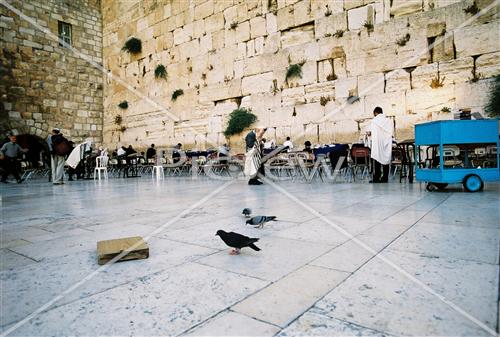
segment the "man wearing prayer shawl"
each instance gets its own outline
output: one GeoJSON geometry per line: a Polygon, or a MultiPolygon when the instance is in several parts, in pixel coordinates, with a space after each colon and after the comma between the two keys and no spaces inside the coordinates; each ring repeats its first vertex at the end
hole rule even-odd
{"type": "Polygon", "coordinates": [[[373,173],[373,177],[370,183],[388,183],[389,165],[391,163],[392,155],[393,122],[390,119],[386,118],[381,107],[376,107],[373,112],[374,113],[374,117],[368,129],[367,135],[371,137],[371,157],[373,160],[374,168],[373,173]]]}

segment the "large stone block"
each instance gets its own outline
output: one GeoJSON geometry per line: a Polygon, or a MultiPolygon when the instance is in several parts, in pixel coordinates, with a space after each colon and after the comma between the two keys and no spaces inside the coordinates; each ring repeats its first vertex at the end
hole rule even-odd
{"type": "Polygon", "coordinates": [[[399,91],[400,92],[385,93],[373,95],[368,95],[364,97],[364,107],[365,113],[364,118],[370,118],[373,116],[373,112],[374,108],[378,106],[382,108],[384,112],[387,116],[391,116],[402,115],[406,113],[406,93],[403,91],[399,91]]]}
{"type": "Polygon", "coordinates": [[[465,82],[470,80],[473,76],[473,72],[474,62],[472,57],[466,57],[450,61],[444,62],[439,62],[439,72],[441,77],[446,78],[446,84],[452,83],[455,84],[465,82]]]}
{"type": "Polygon", "coordinates": [[[453,85],[435,89],[426,88],[416,89],[406,92],[406,112],[409,114],[425,114],[439,111],[442,107],[455,108],[456,104],[456,97],[454,91],[454,87],[453,85]]]}
{"type": "Polygon", "coordinates": [[[375,73],[366,75],[358,76],[358,96],[364,96],[370,95],[383,94],[384,93],[385,83],[385,78],[383,73],[375,73]]]}
{"type": "Polygon", "coordinates": [[[296,105],[305,103],[305,90],[303,86],[298,86],[300,87],[287,88],[283,89],[282,92],[282,105],[285,106],[296,106],[296,105]]]}
{"type": "Polygon", "coordinates": [[[344,6],[343,1],[329,0],[311,0],[311,8],[312,14],[314,19],[318,19],[324,17],[326,17],[330,15],[344,12],[344,6]]]}
{"type": "Polygon", "coordinates": [[[302,65],[302,77],[297,77],[289,78],[287,81],[289,86],[291,87],[308,85],[309,84],[316,83],[317,81],[317,66],[316,62],[312,61],[313,62],[307,62],[302,65]]]}
{"type": "Polygon", "coordinates": [[[212,15],[204,19],[205,26],[205,30],[207,33],[219,31],[219,30],[224,29],[224,17],[223,13],[217,13],[219,14],[212,15]]]}
{"type": "Polygon", "coordinates": [[[317,65],[318,71],[318,81],[321,82],[331,81],[335,79],[334,76],[334,70],[333,59],[328,59],[326,60],[318,61],[317,65]]]}
{"type": "Polygon", "coordinates": [[[473,112],[476,111],[482,113],[485,117],[486,115],[484,112],[484,107],[489,101],[491,91],[492,91],[494,82],[493,79],[487,79],[483,80],[480,80],[476,82],[466,82],[455,85],[454,97],[456,98],[456,108],[461,109],[470,108],[473,112]]]}
{"type": "Polygon", "coordinates": [[[372,5],[367,5],[362,7],[352,9],[347,11],[347,15],[348,27],[349,30],[354,30],[362,28],[366,22],[373,24],[374,22],[374,9],[372,5]]]}
{"type": "Polygon", "coordinates": [[[310,0],[303,0],[294,4],[293,8],[294,20],[294,25],[297,26],[302,25],[313,20],[313,16],[312,14],[310,0]]]}
{"type": "Polygon", "coordinates": [[[314,40],[314,24],[309,24],[311,25],[306,25],[288,30],[289,31],[282,32],[281,38],[281,42],[282,48],[286,48],[292,46],[310,42],[314,40]]]}
{"type": "Polygon", "coordinates": [[[410,73],[403,69],[396,69],[385,74],[385,79],[386,83],[385,88],[385,92],[405,91],[411,89],[410,82],[410,73]]]}
{"type": "Polygon", "coordinates": [[[392,3],[390,11],[391,16],[397,17],[411,14],[416,13],[423,11],[423,5],[421,1],[394,0],[390,2],[392,3]]]}
{"type": "Polygon", "coordinates": [[[497,52],[484,54],[480,56],[476,59],[476,75],[480,78],[487,78],[499,75],[500,73],[500,51],[497,52]]]}
{"type": "MultiPolygon", "coordinates": [[[[422,88],[429,89],[432,81],[434,78],[437,82],[438,72],[438,63],[434,63],[415,68],[411,73],[411,87],[414,89],[418,89],[422,88]]],[[[439,81],[447,84],[448,82],[444,78],[440,77],[439,81]]]]}
{"type": "Polygon", "coordinates": [[[456,57],[459,58],[467,56],[478,55],[486,53],[496,52],[500,50],[500,41],[498,33],[500,30],[500,21],[494,21],[487,24],[467,26],[454,31],[454,38],[456,53],[456,57]]]}
{"type": "Polygon", "coordinates": [[[245,21],[240,23],[237,25],[236,30],[235,42],[245,42],[249,40],[250,38],[250,26],[249,21],[245,21]]]}
{"type": "Polygon", "coordinates": [[[333,36],[336,32],[340,30],[345,31],[347,28],[347,18],[344,12],[341,13],[333,14],[329,16],[319,18],[315,20],[315,35],[316,39],[320,39],[326,37],[333,36]]]}
{"type": "Polygon", "coordinates": [[[278,30],[277,20],[277,16],[275,14],[271,13],[267,13],[266,16],[266,29],[268,34],[276,33],[278,30]]]}
{"type": "Polygon", "coordinates": [[[318,102],[315,103],[311,103],[296,105],[295,107],[297,116],[296,116],[300,123],[304,124],[313,123],[317,123],[323,118],[324,114],[324,107],[318,102]]]}
{"type": "Polygon", "coordinates": [[[277,13],[277,26],[279,31],[282,31],[287,29],[293,26],[294,24],[294,13],[293,8],[294,7],[290,6],[289,7],[285,7],[278,10],[277,13]]]}
{"type": "Polygon", "coordinates": [[[258,16],[251,19],[250,20],[250,35],[252,39],[257,38],[255,37],[265,36],[267,33],[266,23],[266,19],[262,16],[258,16]]]}
{"type": "Polygon", "coordinates": [[[281,34],[279,33],[272,33],[265,38],[264,49],[264,53],[275,53],[279,50],[281,41],[281,34]]]}
{"type": "Polygon", "coordinates": [[[343,79],[339,79],[334,82],[335,90],[335,94],[336,98],[346,98],[352,95],[357,95],[358,89],[357,90],[358,86],[357,78],[355,77],[348,77],[350,78],[343,79]]]}
{"type": "Polygon", "coordinates": [[[273,72],[267,72],[261,74],[243,77],[242,79],[241,90],[243,95],[253,94],[261,92],[270,92],[274,77],[273,72]]]}
{"type": "Polygon", "coordinates": [[[334,82],[326,82],[322,83],[312,84],[305,87],[305,94],[306,102],[310,103],[315,102],[321,102],[323,99],[323,104],[327,104],[331,101],[335,99],[335,93],[334,82]]]}
{"type": "Polygon", "coordinates": [[[214,12],[214,0],[208,0],[206,1],[201,3],[194,7],[194,19],[197,20],[203,19],[213,14],[214,12]]]}

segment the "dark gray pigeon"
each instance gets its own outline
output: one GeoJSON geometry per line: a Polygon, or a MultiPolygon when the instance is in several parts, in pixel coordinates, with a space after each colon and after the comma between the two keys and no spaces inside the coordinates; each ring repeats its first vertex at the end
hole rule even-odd
{"type": "Polygon", "coordinates": [[[249,208],[244,208],[242,212],[242,214],[246,217],[250,217],[251,213],[251,209],[249,208]]]}
{"type": "Polygon", "coordinates": [[[276,216],[262,216],[258,215],[260,216],[255,216],[245,222],[248,224],[259,228],[263,228],[263,227],[266,222],[273,221],[277,221],[276,218],[276,216]]]}
{"type": "Polygon", "coordinates": [[[224,242],[227,246],[234,248],[229,254],[234,255],[240,254],[240,250],[245,247],[249,247],[256,251],[260,251],[260,248],[259,248],[253,244],[259,240],[259,238],[250,238],[241,234],[233,232],[228,233],[222,230],[218,230],[216,233],[216,236],[219,236],[224,242]]]}

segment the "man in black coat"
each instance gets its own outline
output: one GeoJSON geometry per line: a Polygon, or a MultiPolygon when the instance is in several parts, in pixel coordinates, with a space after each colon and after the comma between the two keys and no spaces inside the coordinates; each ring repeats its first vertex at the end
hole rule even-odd
{"type": "MultiPolygon", "coordinates": [[[[260,143],[263,136],[267,129],[268,128],[259,127],[254,130],[250,131],[245,137],[246,149],[247,152],[255,146],[256,142],[260,143]]],[[[265,175],[264,164],[263,161],[259,168],[257,175],[249,180],[248,185],[259,185],[263,184],[258,178],[258,174],[265,175]]],[[[262,154],[262,144],[259,143],[258,149],[262,154]]]]}

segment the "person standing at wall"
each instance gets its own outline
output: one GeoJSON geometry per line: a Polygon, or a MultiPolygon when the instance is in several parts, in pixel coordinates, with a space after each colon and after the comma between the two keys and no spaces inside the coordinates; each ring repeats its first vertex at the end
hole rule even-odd
{"type": "Polygon", "coordinates": [[[51,143],[50,148],[52,149],[51,154],[52,181],[54,185],[64,184],[64,172],[65,158],[71,151],[71,147],[68,140],[64,137],[59,128],[55,128],[52,130],[51,143]]]}
{"type": "Polygon", "coordinates": [[[373,177],[370,183],[388,183],[389,165],[391,163],[392,155],[392,149],[393,127],[392,121],[385,116],[381,107],[376,107],[373,112],[374,117],[368,128],[367,135],[371,137],[371,157],[373,161],[374,168],[373,177]]]}
{"type": "Polygon", "coordinates": [[[283,144],[283,146],[287,147],[287,152],[290,152],[294,147],[290,137],[286,137],[286,141],[283,144]]]}
{"type": "MultiPolygon", "coordinates": [[[[247,153],[254,148],[257,143],[260,146],[256,146],[255,150],[262,154],[262,148],[261,143],[263,136],[267,129],[268,128],[259,127],[254,130],[250,131],[245,137],[246,149],[247,153]]],[[[261,162],[256,175],[249,180],[248,183],[250,185],[259,185],[263,184],[258,178],[259,173],[265,176],[264,165],[265,163],[261,162]]],[[[260,158],[260,154],[258,157],[260,158]]]]}
{"type": "Polygon", "coordinates": [[[1,182],[7,183],[7,178],[9,174],[13,175],[18,183],[23,182],[19,175],[19,167],[17,159],[20,154],[28,151],[28,149],[22,149],[17,143],[17,137],[14,135],[9,135],[10,142],[6,143],[1,147],[0,152],[0,157],[4,170],[2,175],[1,182]]]}

